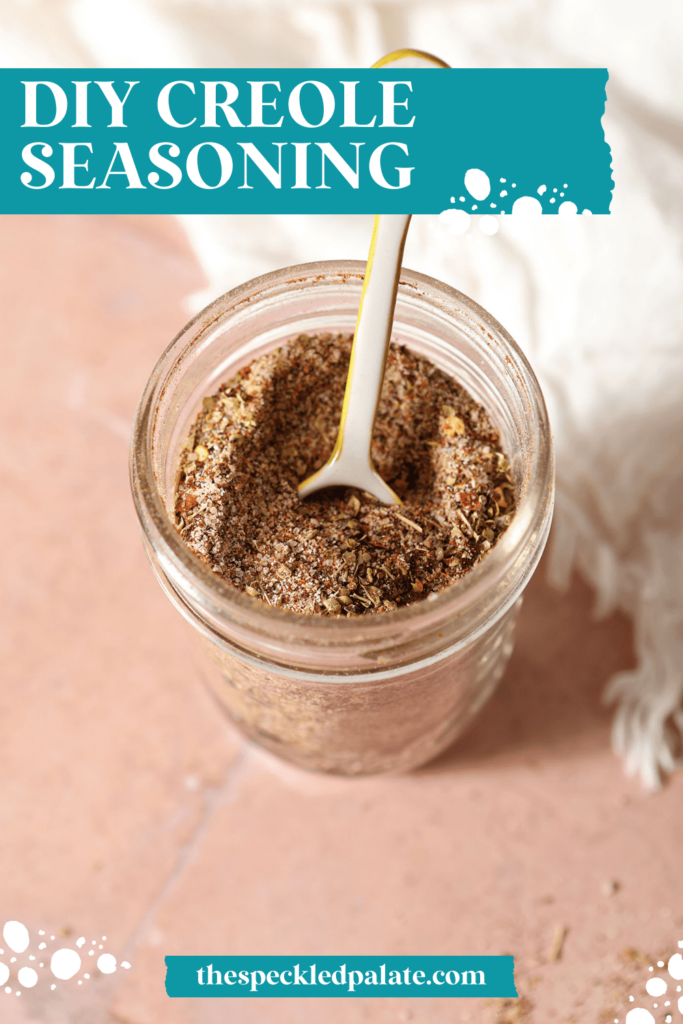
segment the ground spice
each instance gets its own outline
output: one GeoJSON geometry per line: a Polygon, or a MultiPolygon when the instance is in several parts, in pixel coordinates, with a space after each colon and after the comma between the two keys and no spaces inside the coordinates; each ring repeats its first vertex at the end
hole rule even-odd
{"type": "Polygon", "coordinates": [[[304,334],[266,355],[256,359],[206,399],[182,454],[175,512],[177,529],[192,551],[221,577],[250,596],[301,614],[347,616],[391,611],[454,584],[482,558],[510,523],[516,496],[505,453],[484,409],[454,380],[406,347],[391,345],[371,452],[377,470],[402,499],[402,506],[385,506],[368,494],[354,489],[321,491],[302,502],[296,485],[324,464],[333,447],[339,423],[352,342],[351,335],[304,334]]]}

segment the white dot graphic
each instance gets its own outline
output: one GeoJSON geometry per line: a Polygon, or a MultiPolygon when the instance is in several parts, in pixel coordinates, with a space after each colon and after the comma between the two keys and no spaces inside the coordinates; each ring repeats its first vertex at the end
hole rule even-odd
{"type": "Polygon", "coordinates": [[[626,1024],[655,1024],[655,1018],[650,1014],[648,1010],[641,1008],[634,1008],[627,1013],[626,1020],[626,1024]]]}
{"type": "Polygon", "coordinates": [[[495,216],[489,215],[485,215],[480,218],[479,225],[480,230],[485,234],[491,236],[498,232],[499,227],[498,220],[495,216]]]}
{"type": "Polygon", "coordinates": [[[578,211],[577,207],[572,201],[565,201],[558,207],[558,216],[571,217],[576,215],[578,211]]]}
{"type": "Polygon", "coordinates": [[[25,951],[29,944],[29,934],[27,928],[21,923],[17,921],[9,921],[5,923],[3,930],[3,937],[8,946],[15,952],[20,953],[25,951]]]}
{"type": "Polygon", "coordinates": [[[658,977],[654,977],[648,980],[645,987],[648,994],[654,997],[658,997],[664,994],[667,989],[667,982],[663,979],[658,977]]]}
{"type": "Polygon", "coordinates": [[[450,209],[442,212],[439,216],[439,220],[445,223],[451,233],[456,235],[463,234],[467,231],[470,225],[470,217],[467,211],[450,209]]]}
{"type": "Polygon", "coordinates": [[[500,197],[503,198],[507,196],[508,194],[507,190],[502,190],[500,193],[500,197]]]}
{"type": "MultiPolygon", "coordinates": [[[[20,966],[23,956],[7,956],[8,963],[0,961],[0,989],[4,988],[6,994],[20,997],[39,983],[39,972],[32,966],[20,966]],[[17,964],[17,986],[7,984],[14,969],[7,964],[17,964]]],[[[79,953],[72,947],[57,948],[52,954],[40,953],[45,960],[50,956],[48,965],[55,980],[67,981],[74,978],[89,961],[83,962],[79,953]]],[[[30,935],[25,925],[17,921],[6,921],[1,932],[9,952],[24,954],[30,944],[30,935]]],[[[89,940],[91,945],[87,955],[94,957],[100,972],[104,974],[114,974],[119,966],[127,970],[132,966],[125,960],[117,965],[116,957],[109,953],[100,952],[108,937],[102,936],[99,945],[97,939],[89,940]]],[[[83,947],[87,944],[84,935],[75,940],[75,945],[84,953],[83,947]]],[[[469,227],[471,217],[464,211],[449,211],[453,214],[459,213],[469,227]]],[[[76,983],[81,986],[93,976],[86,972],[76,983]]],[[[40,941],[37,948],[42,951],[47,949],[46,941],[40,941]]],[[[45,931],[39,930],[35,935],[47,938],[45,931]]],[[[58,984],[50,983],[50,991],[56,991],[58,984]]],[[[30,953],[28,960],[35,962],[38,958],[30,953]]],[[[0,947],[0,956],[5,956],[5,950],[0,947]]],[[[36,965],[44,969],[46,964],[42,962],[36,965]]],[[[49,940],[55,941],[56,936],[52,935],[49,940]]]]}
{"type": "Polygon", "coordinates": [[[100,971],[105,974],[110,974],[116,972],[116,959],[112,954],[106,953],[99,956],[97,961],[97,965],[100,971]]]}
{"type": "Polygon", "coordinates": [[[544,184],[537,189],[537,194],[541,196],[546,192],[547,188],[548,187],[544,184]]]}
{"type": "Polygon", "coordinates": [[[61,948],[54,953],[51,959],[50,967],[54,976],[61,980],[68,980],[79,972],[81,965],[81,958],[74,950],[67,948],[61,948]]]}
{"type": "Polygon", "coordinates": [[[671,977],[675,980],[683,980],[683,958],[680,953],[676,953],[668,960],[668,971],[671,977]]]}
{"type": "Polygon", "coordinates": [[[25,988],[31,988],[35,986],[38,980],[38,974],[33,968],[25,967],[18,971],[18,982],[25,988]]]}
{"type": "Polygon", "coordinates": [[[473,167],[467,171],[464,179],[465,187],[472,197],[480,201],[486,199],[490,192],[490,182],[488,176],[482,171],[473,167]]]}
{"type": "Polygon", "coordinates": [[[588,209],[584,209],[582,212],[582,215],[589,216],[591,216],[593,212],[588,209]]]}
{"type": "Polygon", "coordinates": [[[542,215],[542,207],[540,202],[533,197],[527,196],[521,196],[513,203],[512,213],[516,216],[528,220],[534,220],[542,215]]]}

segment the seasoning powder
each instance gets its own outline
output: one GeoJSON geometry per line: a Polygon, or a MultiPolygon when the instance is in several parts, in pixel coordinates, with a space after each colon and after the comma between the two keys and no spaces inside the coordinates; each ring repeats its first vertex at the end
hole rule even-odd
{"type": "Polygon", "coordinates": [[[176,504],[176,526],[190,549],[218,575],[252,597],[301,614],[343,616],[384,613],[422,599],[459,581],[486,553],[509,524],[516,498],[507,459],[486,413],[457,382],[408,348],[391,345],[373,438],[372,455],[376,469],[402,499],[402,506],[385,506],[370,495],[352,488],[321,491],[301,501],[296,485],[322,466],[335,446],[352,344],[351,335],[304,334],[250,363],[205,400],[182,454],[176,504]]]}

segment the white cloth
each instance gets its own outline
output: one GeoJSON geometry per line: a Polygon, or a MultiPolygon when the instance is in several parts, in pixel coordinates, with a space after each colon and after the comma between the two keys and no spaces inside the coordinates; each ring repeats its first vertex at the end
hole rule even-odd
{"type": "MultiPolygon", "coordinates": [[[[575,565],[595,587],[599,614],[620,607],[634,618],[638,668],[612,678],[606,696],[617,703],[613,743],[649,788],[659,785],[661,771],[672,770],[683,733],[683,320],[683,115],[683,4],[671,0],[514,0],[369,3],[212,0],[0,0],[0,62],[6,66],[136,66],[263,67],[368,66],[384,53],[406,45],[434,52],[455,67],[606,66],[610,72],[605,130],[612,150],[616,186],[611,217],[545,218],[529,225],[505,217],[496,236],[486,237],[474,224],[468,235],[454,236],[438,218],[415,218],[406,248],[405,265],[453,284],[490,309],[525,349],[540,379],[548,401],[557,446],[558,494],[551,576],[563,586],[575,565]]],[[[333,258],[366,258],[370,227],[369,217],[183,217],[186,231],[211,284],[190,302],[193,308],[250,277],[287,264],[333,258]]]]}

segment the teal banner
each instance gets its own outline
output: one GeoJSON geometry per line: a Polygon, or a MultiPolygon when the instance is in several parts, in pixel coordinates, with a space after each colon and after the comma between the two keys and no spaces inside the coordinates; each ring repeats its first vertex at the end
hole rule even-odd
{"type": "Polygon", "coordinates": [[[297,998],[396,997],[516,997],[513,957],[509,956],[355,956],[351,957],[237,956],[166,956],[166,991],[170,997],[257,997],[297,998]]]}
{"type": "Polygon", "coordinates": [[[533,199],[545,214],[556,214],[563,204],[573,203],[572,212],[608,213],[613,189],[610,152],[602,129],[607,71],[603,69],[256,69],[0,69],[0,124],[3,152],[0,164],[0,213],[68,214],[269,213],[273,214],[428,213],[460,208],[472,214],[511,214],[518,199],[533,199]]]}

